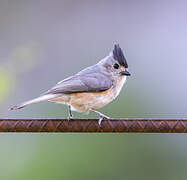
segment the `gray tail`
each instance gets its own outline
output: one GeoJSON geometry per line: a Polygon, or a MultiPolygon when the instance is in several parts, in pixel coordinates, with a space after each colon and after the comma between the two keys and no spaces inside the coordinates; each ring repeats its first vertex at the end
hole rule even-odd
{"type": "Polygon", "coordinates": [[[44,101],[45,101],[61,96],[58,94],[46,94],[48,95],[44,95],[37,98],[33,99],[29,101],[24,102],[20,104],[14,106],[9,109],[11,110],[16,110],[21,109],[29,105],[37,103],[44,101]]]}

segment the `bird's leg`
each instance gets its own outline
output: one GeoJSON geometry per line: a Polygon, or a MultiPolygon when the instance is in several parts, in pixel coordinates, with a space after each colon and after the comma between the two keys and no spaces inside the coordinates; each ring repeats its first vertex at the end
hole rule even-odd
{"type": "Polygon", "coordinates": [[[72,119],[73,117],[72,110],[71,112],[71,107],[72,106],[68,105],[68,114],[69,112],[68,116],[68,120],[72,119]]]}
{"type": "Polygon", "coordinates": [[[103,119],[109,119],[109,117],[105,115],[100,112],[95,110],[92,110],[90,111],[94,112],[99,115],[100,118],[99,118],[98,122],[99,126],[100,126],[103,119]]]}

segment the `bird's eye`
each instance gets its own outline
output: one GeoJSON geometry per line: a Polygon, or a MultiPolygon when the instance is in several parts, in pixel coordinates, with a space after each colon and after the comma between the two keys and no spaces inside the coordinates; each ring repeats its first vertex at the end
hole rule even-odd
{"type": "Polygon", "coordinates": [[[116,69],[120,68],[119,67],[119,65],[117,63],[112,66],[116,69]]]}

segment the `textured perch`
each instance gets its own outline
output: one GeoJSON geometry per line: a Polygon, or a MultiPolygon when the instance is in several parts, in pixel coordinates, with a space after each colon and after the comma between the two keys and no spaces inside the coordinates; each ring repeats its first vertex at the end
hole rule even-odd
{"type": "Polygon", "coordinates": [[[98,119],[73,119],[69,121],[66,119],[0,119],[0,132],[106,132],[119,133],[123,132],[130,133],[187,133],[187,118],[175,119],[163,119],[157,118],[153,119],[149,118],[135,118],[131,119],[125,118],[127,119],[117,119],[103,120],[100,127],[98,124],[98,119]]]}

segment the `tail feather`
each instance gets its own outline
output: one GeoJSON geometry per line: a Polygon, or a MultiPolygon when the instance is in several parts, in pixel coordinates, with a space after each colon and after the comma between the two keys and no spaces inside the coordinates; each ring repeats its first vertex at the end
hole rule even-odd
{"type": "Polygon", "coordinates": [[[44,95],[37,98],[33,99],[29,101],[24,102],[20,104],[14,106],[9,109],[11,110],[17,110],[25,107],[32,104],[39,103],[40,102],[49,100],[57,97],[62,96],[58,94],[47,94],[49,95],[44,95]]]}

